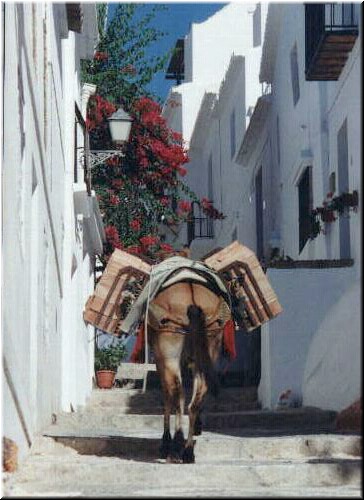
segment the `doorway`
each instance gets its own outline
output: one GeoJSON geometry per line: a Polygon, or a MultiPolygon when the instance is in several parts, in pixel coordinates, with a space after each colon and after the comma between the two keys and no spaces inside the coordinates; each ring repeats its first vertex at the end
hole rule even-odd
{"type": "MultiPolygon", "coordinates": [[[[337,138],[338,169],[338,194],[349,191],[349,177],[348,152],[347,119],[345,119],[338,133],[337,138]]],[[[351,257],[350,232],[350,223],[349,214],[344,212],[344,214],[339,217],[339,245],[340,259],[347,259],[351,257]]]]}

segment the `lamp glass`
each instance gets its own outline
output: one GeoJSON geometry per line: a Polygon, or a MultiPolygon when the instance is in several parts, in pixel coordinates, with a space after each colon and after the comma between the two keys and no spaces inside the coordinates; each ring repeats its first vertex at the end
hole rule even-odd
{"type": "Polygon", "coordinates": [[[108,118],[111,137],[113,142],[118,143],[123,143],[128,141],[131,129],[131,125],[133,120],[132,117],[121,108],[120,108],[108,118]]]}

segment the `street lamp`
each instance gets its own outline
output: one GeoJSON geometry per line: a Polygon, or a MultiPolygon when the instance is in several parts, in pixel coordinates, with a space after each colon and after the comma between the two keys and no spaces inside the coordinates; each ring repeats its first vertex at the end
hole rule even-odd
{"type": "MultiPolygon", "coordinates": [[[[130,115],[121,108],[120,108],[108,118],[109,126],[112,142],[117,145],[121,145],[127,142],[129,138],[133,119],[130,115]]],[[[113,157],[124,157],[124,152],[119,149],[114,149],[112,150],[90,150],[86,153],[85,151],[86,161],[91,169],[113,157]]]]}
{"type": "Polygon", "coordinates": [[[120,108],[108,118],[111,137],[113,142],[117,144],[121,144],[128,141],[131,129],[131,125],[133,120],[131,116],[121,108],[120,108]]]}

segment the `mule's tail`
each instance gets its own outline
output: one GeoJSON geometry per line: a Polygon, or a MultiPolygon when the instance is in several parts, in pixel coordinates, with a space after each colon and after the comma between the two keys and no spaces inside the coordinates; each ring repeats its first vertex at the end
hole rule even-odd
{"type": "Polygon", "coordinates": [[[187,310],[187,315],[189,319],[189,330],[192,336],[193,352],[196,372],[204,375],[209,389],[214,396],[217,396],[219,389],[218,377],[212,363],[208,350],[207,335],[205,314],[201,308],[195,305],[190,305],[187,310]]]}

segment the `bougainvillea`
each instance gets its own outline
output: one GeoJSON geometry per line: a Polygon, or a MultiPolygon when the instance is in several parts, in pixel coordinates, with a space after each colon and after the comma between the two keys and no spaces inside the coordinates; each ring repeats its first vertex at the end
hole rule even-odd
{"type": "MultiPolygon", "coordinates": [[[[144,254],[153,258],[160,251],[170,251],[170,247],[161,241],[158,235],[158,231],[160,223],[177,224],[181,219],[172,208],[173,203],[179,201],[179,170],[189,159],[180,137],[170,130],[161,115],[159,105],[146,97],[135,101],[134,106],[129,110],[134,119],[130,139],[125,149],[125,157],[121,159],[115,157],[96,168],[93,174],[93,184],[97,192],[100,207],[106,226],[107,244],[105,250],[106,257],[116,248],[123,248],[135,254],[144,254]]],[[[104,127],[106,119],[112,108],[105,105],[105,100],[95,96],[91,103],[88,123],[97,123],[97,126],[89,128],[93,141],[100,141],[99,129],[104,127]]],[[[186,201],[184,207],[188,209],[190,205],[186,201]]]]}
{"type": "MultiPolygon", "coordinates": [[[[215,219],[221,219],[225,216],[214,208],[211,201],[204,198],[200,201],[181,179],[188,170],[183,166],[189,162],[189,158],[180,135],[171,130],[162,116],[160,105],[148,98],[144,97],[134,102],[129,111],[133,118],[130,140],[125,146],[125,156],[121,158],[112,158],[93,171],[93,183],[97,191],[100,207],[106,226],[107,244],[105,250],[106,259],[114,248],[121,248],[134,254],[143,254],[155,260],[162,253],[171,252],[171,247],[161,241],[158,234],[161,224],[174,226],[188,219],[192,209],[192,202],[199,204],[206,215],[215,219]]],[[[88,119],[98,123],[95,129],[90,129],[94,141],[99,141],[98,129],[104,127],[105,120],[113,108],[105,104],[105,100],[94,96],[88,119]],[[98,115],[95,111],[95,103],[102,108],[98,115]]]]}
{"type": "MultiPolygon", "coordinates": [[[[107,242],[102,259],[105,263],[114,248],[121,248],[137,255],[143,254],[155,259],[163,253],[171,252],[172,248],[159,238],[160,224],[174,228],[182,221],[189,219],[192,202],[200,204],[199,200],[183,181],[189,160],[181,135],[168,127],[157,102],[158,98],[150,92],[149,85],[155,74],[165,69],[171,53],[154,57],[148,48],[165,34],[151,24],[157,11],[168,7],[161,5],[148,6],[148,4],[118,3],[111,18],[107,19],[108,9],[106,4],[97,4],[99,39],[93,60],[82,60],[82,81],[97,85],[97,95],[90,98],[86,122],[90,137],[91,149],[109,150],[113,149],[106,119],[120,106],[134,118],[129,142],[125,145],[125,156],[121,158],[116,156],[110,158],[103,164],[94,168],[92,172],[92,181],[103,217],[107,242]]],[[[210,204],[205,210],[212,216],[221,216],[210,204]]]]}
{"type": "MultiPolygon", "coordinates": [[[[125,156],[121,158],[111,158],[93,172],[93,183],[97,191],[100,207],[107,229],[107,244],[105,250],[105,258],[116,248],[122,248],[134,254],[143,254],[154,259],[163,252],[168,253],[172,248],[161,240],[158,235],[161,224],[175,226],[189,218],[193,202],[200,204],[204,212],[211,218],[220,219],[225,217],[214,208],[211,202],[205,198],[200,201],[181,179],[188,170],[184,166],[190,161],[181,137],[169,128],[161,114],[161,107],[149,98],[144,97],[136,100],[128,111],[133,117],[133,121],[130,139],[125,146],[125,156]]],[[[106,118],[112,111],[112,107],[105,104],[105,100],[95,96],[90,109],[89,121],[97,122],[95,129],[89,128],[94,141],[100,141],[99,129],[105,127],[106,118]],[[101,111],[97,112],[97,106],[101,107],[101,111]]]]}

